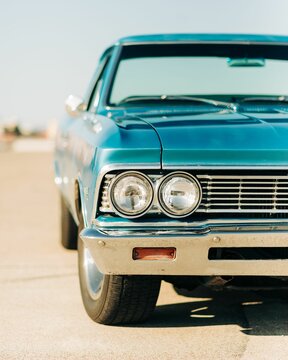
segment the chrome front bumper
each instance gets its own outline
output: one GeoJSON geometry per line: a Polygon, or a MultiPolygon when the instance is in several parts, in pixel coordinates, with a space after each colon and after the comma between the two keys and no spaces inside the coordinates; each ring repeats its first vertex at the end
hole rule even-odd
{"type": "Polygon", "coordinates": [[[253,229],[246,231],[215,230],[203,233],[168,231],[110,231],[105,232],[94,228],[85,228],[80,235],[91,254],[101,272],[106,274],[137,275],[201,275],[205,276],[224,275],[288,276],[288,260],[208,260],[208,252],[210,248],[257,247],[288,247],[288,230],[274,231],[272,226],[271,231],[257,231],[253,229]],[[140,248],[151,247],[170,247],[176,248],[176,258],[172,260],[133,260],[132,255],[134,247],[140,248]]]}

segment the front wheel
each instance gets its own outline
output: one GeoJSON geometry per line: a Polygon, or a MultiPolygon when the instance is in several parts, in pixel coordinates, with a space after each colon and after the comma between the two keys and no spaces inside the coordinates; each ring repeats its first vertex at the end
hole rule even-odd
{"type": "Polygon", "coordinates": [[[61,212],[61,242],[63,247],[67,249],[73,250],[77,250],[78,228],[68,207],[64,199],[63,195],[60,196],[61,212]]]}
{"type": "Polygon", "coordinates": [[[86,311],[92,320],[96,322],[108,325],[136,323],[145,321],[151,314],[154,310],[159,293],[161,280],[158,276],[144,276],[104,275],[98,269],[88,249],[79,236],[78,243],[78,259],[80,286],[82,298],[86,311]]]}

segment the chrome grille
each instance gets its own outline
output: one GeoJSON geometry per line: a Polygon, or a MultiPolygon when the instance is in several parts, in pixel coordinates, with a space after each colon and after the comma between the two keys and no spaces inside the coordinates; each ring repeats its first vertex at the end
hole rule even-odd
{"type": "MultiPolygon", "coordinates": [[[[241,175],[237,176],[233,175],[196,175],[202,187],[203,196],[200,205],[195,213],[259,213],[277,214],[288,213],[288,176],[279,176],[241,175]]],[[[117,175],[113,174],[109,174],[105,176],[102,188],[102,194],[100,198],[100,211],[106,213],[112,213],[113,211],[109,201],[108,194],[109,186],[112,180],[117,175]]],[[[160,211],[156,200],[148,213],[159,213],[160,211]]],[[[160,176],[153,175],[150,177],[155,184],[159,180],[160,176]]]]}
{"type": "Polygon", "coordinates": [[[258,213],[275,213],[288,212],[288,176],[206,176],[198,175],[203,191],[203,198],[197,212],[205,212],[210,213],[217,212],[258,213]]]}
{"type": "Polygon", "coordinates": [[[104,181],[102,187],[102,193],[100,203],[100,211],[103,212],[112,212],[108,195],[108,189],[111,182],[115,175],[110,175],[110,174],[105,176],[104,181]]]}

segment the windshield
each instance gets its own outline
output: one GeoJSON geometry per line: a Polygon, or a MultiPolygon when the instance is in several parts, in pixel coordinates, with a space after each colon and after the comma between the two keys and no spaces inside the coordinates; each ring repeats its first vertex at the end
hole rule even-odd
{"type": "MultiPolygon", "coordinates": [[[[171,45],[137,46],[131,46],[124,50],[115,75],[110,94],[110,104],[114,105],[128,103],[131,97],[134,103],[150,99],[156,101],[152,97],[169,100],[169,96],[178,96],[183,95],[204,97],[230,101],[249,96],[284,96],[288,95],[288,52],[285,46],[267,45],[206,45],[199,46],[191,44],[183,46],[171,45]]],[[[182,102],[185,98],[178,97],[182,102]]]]}

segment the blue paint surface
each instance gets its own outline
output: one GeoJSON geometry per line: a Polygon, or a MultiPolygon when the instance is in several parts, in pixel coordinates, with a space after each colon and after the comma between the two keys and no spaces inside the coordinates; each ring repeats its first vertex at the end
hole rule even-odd
{"type": "MultiPolygon", "coordinates": [[[[228,110],[214,110],[208,109],[196,112],[191,106],[161,106],[152,108],[148,106],[110,108],[105,102],[122,46],[132,46],[137,43],[201,42],[254,43],[281,44],[288,47],[288,37],[278,36],[223,34],[173,34],[169,35],[148,35],[123,38],[103,54],[102,60],[111,55],[110,61],[102,77],[103,83],[99,105],[95,111],[85,111],[74,117],[67,116],[60,124],[57,138],[55,156],[55,166],[60,182],[61,192],[70,204],[71,210],[76,218],[74,203],[75,181],[79,182],[83,205],[83,211],[87,225],[91,225],[91,221],[95,215],[95,191],[99,177],[108,166],[112,168],[120,166],[124,169],[132,166],[141,171],[142,166],[159,172],[171,167],[178,168],[217,168],[234,167],[235,171],[242,167],[256,168],[258,167],[270,169],[279,167],[288,169],[288,110],[277,111],[273,108],[259,111],[249,111],[243,106],[236,111],[228,110]],[[87,196],[83,196],[84,190],[87,196]]],[[[89,88],[91,93],[97,77],[89,88]]]]}

